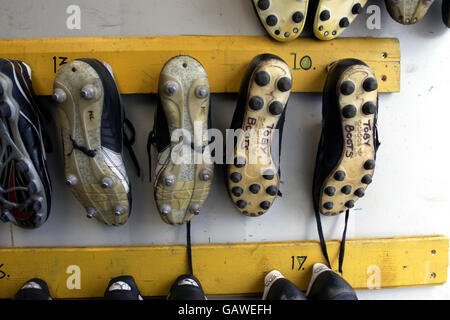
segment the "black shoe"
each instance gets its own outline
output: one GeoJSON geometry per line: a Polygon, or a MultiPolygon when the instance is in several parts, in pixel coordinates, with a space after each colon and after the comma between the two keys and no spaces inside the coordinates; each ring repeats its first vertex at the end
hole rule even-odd
{"type": "Polygon", "coordinates": [[[431,5],[433,4],[434,0],[385,0],[386,6],[391,17],[397,22],[405,25],[414,24],[421,20],[426,14],[431,5]]]}
{"type": "Polygon", "coordinates": [[[121,276],[112,279],[109,283],[104,295],[106,300],[143,300],[136,283],[132,276],[121,276]]]}
{"type": "Polygon", "coordinates": [[[344,280],[341,276],[322,264],[316,263],[313,267],[313,274],[306,294],[308,299],[313,300],[358,300],[356,293],[349,283],[344,280]]]}
{"type": "Polygon", "coordinates": [[[156,111],[154,127],[149,136],[147,148],[150,165],[150,172],[154,171],[154,198],[162,220],[168,224],[179,225],[186,223],[199,214],[204,202],[209,195],[214,173],[214,165],[211,156],[209,136],[208,130],[211,126],[210,92],[207,74],[200,62],[189,56],[178,56],[171,59],[166,63],[161,72],[159,82],[158,103],[156,111]],[[152,168],[152,157],[154,161],[155,168],[152,168]]]}
{"type": "Polygon", "coordinates": [[[278,270],[274,270],[267,274],[264,281],[265,285],[264,293],[262,300],[307,300],[305,294],[299,289],[290,281],[285,278],[278,270]]]}
{"type": "Polygon", "coordinates": [[[323,249],[325,245],[321,229],[319,213],[330,216],[339,214],[346,211],[348,220],[348,210],[354,207],[357,200],[365,195],[366,189],[372,181],[375,167],[376,153],[379,146],[377,126],[378,104],[378,87],[375,74],[364,62],[354,59],[344,59],[336,62],[330,66],[323,94],[323,107],[322,111],[323,121],[322,133],[318,149],[314,174],[313,189],[313,202],[323,249]]]}
{"type": "Polygon", "coordinates": [[[183,275],[178,277],[172,286],[166,300],[207,300],[204,293],[201,285],[199,281],[195,276],[191,275],[183,275]]]}
{"type": "Polygon", "coordinates": [[[28,228],[36,228],[42,225],[47,219],[50,212],[51,200],[51,186],[50,177],[47,169],[46,154],[43,137],[43,119],[32,88],[31,79],[31,70],[24,62],[0,59],[0,130],[1,138],[0,155],[2,188],[0,198],[1,210],[0,219],[5,222],[11,222],[21,227],[28,228]]]}
{"type": "MultiPolygon", "coordinates": [[[[242,214],[253,217],[262,215],[268,211],[279,193],[280,174],[279,163],[281,152],[281,142],[287,104],[292,86],[292,77],[290,69],[282,59],[269,53],[257,56],[253,59],[242,82],[237,105],[230,129],[235,130],[234,143],[234,150],[229,150],[231,146],[227,146],[226,157],[225,175],[228,192],[235,206],[242,214]],[[278,135],[279,141],[272,141],[278,135]]],[[[227,142],[231,140],[227,135],[227,142]]]]}
{"type": "Polygon", "coordinates": [[[18,291],[14,296],[14,300],[52,300],[49,291],[48,286],[45,281],[37,278],[32,279],[27,281],[18,291]]]}
{"type": "Polygon", "coordinates": [[[122,157],[123,144],[127,147],[139,174],[139,166],[131,147],[134,142],[134,129],[129,121],[124,118],[124,112],[119,92],[110,66],[101,61],[93,59],[79,59],[67,63],[59,70],[55,79],[53,98],[58,104],[64,151],[66,182],[75,196],[86,209],[88,218],[94,217],[105,224],[117,226],[126,223],[131,211],[131,187],[122,157]],[[124,128],[125,123],[133,136],[129,139],[124,128]]]}
{"type": "Polygon", "coordinates": [[[313,29],[314,35],[321,40],[331,40],[342,34],[358,16],[362,11],[368,0],[360,0],[356,1],[352,0],[313,0],[310,6],[310,15],[314,16],[313,29]]]}
{"type": "Polygon", "coordinates": [[[253,6],[258,17],[261,23],[269,35],[276,40],[284,42],[295,40],[300,36],[305,24],[309,0],[252,0],[253,6]]]}
{"type": "Polygon", "coordinates": [[[448,0],[443,0],[442,5],[442,16],[444,24],[449,28],[450,28],[450,1],[448,0]]]}

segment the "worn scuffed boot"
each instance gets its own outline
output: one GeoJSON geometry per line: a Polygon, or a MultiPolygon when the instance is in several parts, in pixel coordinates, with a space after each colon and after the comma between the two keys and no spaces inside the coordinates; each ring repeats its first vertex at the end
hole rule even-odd
{"type": "Polygon", "coordinates": [[[2,180],[0,198],[0,204],[1,208],[0,219],[5,222],[9,222],[24,228],[36,228],[42,225],[48,218],[51,206],[51,182],[47,168],[45,139],[43,130],[44,120],[32,88],[31,77],[31,70],[24,62],[5,59],[0,59],[0,133],[1,137],[0,154],[1,174],[2,180]]]}
{"type": "MultiPolygon", "coordinates": [[[[260,216],[268,211],[279,194],[280,174],[279,163],[281,152],[281,141],[286,109],[292,86],[292,77],[290,69],[282,59],[270,54],[264,54],[256,57],[251,62],[241,86],[237,105],[230,128],[234,131],[234,144],[227,144],[226,157],[226,181],[229,194],[236,208],[244,215],[253,217],[260,216]],[[276,136],[279,141],[273,141],[276,136]],[[233,146],[234,150],[228,150],[233,146]]],[[[231,140],[227,135],[227,142],[231,140]]]]}
{"type": "Polygon", "coordinates": [[[331,40],[342,34],[352,23],[362,11],[368,0],[315,0],[311,3],[310,13],[314,14],[313,31],[316,37],[321,40],[331,40]]]}
{"type": "Polygon", "coordinates": [[[159,82],[158,103],[155,118],[155,123],[148,140],[148,152],[151,167],[152,152],[156,155],[155,168],[150,168],[154,173],[154,198],[162,220],[168,224],[179,225],[186,223],[199,213],[210,191],[214,172],[213,161],[211,155],[208,129],[211,125],[210,104],[210,89],[207,74],[200,62],[189,56],[177,56],[167,62],[161,72],[159,82]]]}
{"type": "Polygon", "coordinates": [[[338,274],[326,266],[320,263],[316,263],[313,267],[313,273],[306,295],[308,299],[313,300],[358,300],[356,293],[349,283],[346,281],[338,274]]]}
{"type": "Polygon", "coordinates": [[[320,215],[334,216],[346,212],[345,224],[339,262],[339,271],[342,272],[342,267],[345,243],[345,237],[349,211],[354,207],[357,200],[364,197],[367,187],[372,183],[375,167],[376,153],[379,146],[377,125],[378,109],[378,84],[374,72],[362,61],[355,59],[344,59],[330,65],[323,93],[322,124],[322,132],[317,153],[313,183],[313,202],[322,249],[329,266],[330,264],[322,231],[320,215]]]}
{"type": "Polygon", "coordinates": [[[256,13],[261,23],[269,35],[274,39],[278,41],[285,42],[295,40],[300,36],[305,24],[308,8],[309,0],[251,0],[256,13]]]}
{"type": "Polygon", "coordinates": [[[307,300],[305,294],[299,289],[290,281],[283,276],[279,271],[274,270],[267,274],[264,281],[265,287],[262,300],[307,300]]]}
{"type": "Polygon", "coordinates": [[[78,59],[65,64],[57,73],[54,83],[53,99],[57,101],[64,149],[65,181],[75,196],[87,211],[87,217],[96,219],[108,225],[117,226],[125,224],[130,214],[132,201],[131,188],[122,156],[123,146],[127,147],[139,172],[139,167],[131,147],[134,142],[134,129],[129,121],[124,118],[124,111],[120,95],[110,66],[104,62],[93,59],[78,59]],[[124,130],[124,122],[128,127],[133,135],[130,139],[124,130]]]}
{"type": "Polygon", "coordinates": [[[405,25],[414,24],[421,20],[425,16],[432,4],[433,4],[434,0],[385,0],[386,6],[391,17],[397,22],[405,25]]]}

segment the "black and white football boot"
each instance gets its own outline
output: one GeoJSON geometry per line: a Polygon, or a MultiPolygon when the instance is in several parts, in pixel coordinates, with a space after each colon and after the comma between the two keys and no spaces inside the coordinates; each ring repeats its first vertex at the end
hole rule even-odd
{"type": "MultiPolygon", "coordinates": [[[[322,122],[322,132],[317,153],[313,183],[313,202],[322,249],[329,265],[320,219],[320,215],[333,216],[346,212],[346,226],[350,210],[355,206],[356,201],[364,196],[367,188],[372,183],[375,167],[376,153],[379,147],[377,123],[378,113],[378,86],[376,74],[362,61],[355,59],[344,59],[330,65],[323,93],[322,122]]],[[[342,264],[344,251],[346,227],[345,227],[339,262],[339,271],[342,272],[342,264]]]]}
{"type": "Polygon", "coordinates": [[[414,24],[421,20],[427,13],[429,9],[434,2],[434,0],[385,0],[386,6],[391,17],[396,21],[401,24],[407,25],[414,24]]]}
{"type": "Polygon", "coordinates": [[[106,300],[143,300],[137,285],[133,277],[131,276],[122,276],[111,279],[105,292],[104,296],[106,300]]]}
{"type": "Polygon", "coordinates": [[[39,278],[34,278],[27,281],[17,292],[14,297],[14,300],[23,300],[21,301],[30,300],[52,300],[47,283],[39,278]]]}
{"type": "Polygon", "coordinates": [[[140,171],[139,166],[131,146],[134,142],[134,129],[131,124],[124,116],[124,111],[120,95],[110,66],[104,62],[94,59],[77,59],[62,66],[55,77],[53,99],[57,102],[64,150],[65,176],[66,183],[78,200],[86,210],[88,219],[93,217],[108,225],[117,226],[125,224],[131,212],[132,196],[129,180],[122,157],[123,145],[127,148],[137,169],[139,177],[140,171]],[[125,126],[130,130],[132,137],[128,137],[125,126]]]}
{"type": "Polygon", "coordinates": [[[308,9],[309,0],[251,0],[256,13],[261,23],[269,35],[274,39],[281,42],[291,41],[297,39],[300,35],[305,25],[306,16],[308,9]]]}
{"type": "Polygon", "coordinates": [[[321,40],[331,40],[336,38],[344,32],[358,16],[362,11],[368,0],[312,0],[310,7],[310,14],[314,17],[313,28],[314,35],[321,40]]]}
{"type": "Polygon", "coordinates": [[[5,59],[0,59],[0,130],[1,138],[0,142],[1,188],[0,202],[1,208],[0,219],[5,222],[11,222],[23,228],[36,228],[42,225],[48,218],[51,206],[51,182],[47,168],[46,153],[43,134],[45,134],[43,126],[44,122],[41,111],[32,88],[31,77],[31,70],[24,62],[5,59]]]}
{"type": "MultiPolygon", "coordinates": [[[[279,163],[281,152],[281,143],[287,105],[292,86],[292,77],[290,69],[282,59],[274,55],[268,54],[262,54],[253,59],[242,82],[238,100],[230,128],[234,135],[234,144],[227,144],[225,174],[228,193],[238,211],[247,216],[252,217],[261,216],[269,210],[278,195],[279,195],[280,174],[279,163]]],[[[227,134],[227,142],[231,139],[227,134]]]]}
{"type": "Polygon", "coordinates": [[[154,126],[149,136],[147,145],[150,167],[150,172],[154,172],[153,177],[154,197],[160,216],[164,222],[174,225],[181,225],[188,222],[199,214],[204,202],[208,197],[214,174],[214,165],[210,148],[209,134],[208,130],[211,126],[210,89],[207,74],[200,62],[189,56],[176,56],[168,61],[164,66],[160,74],[159,82],[158,103],[154,120],[154,126]]]}
{"type": "Polygon", "coordinates": [[[279,271],[274,270],[267,274],[264,280],[265,287],[263,295],[262,300],[307,300],[305,294],[290,281],[283,276],[279,271]]]}
{"type": "Polygon", "coordinates": [[[179,276],[173,284],[166,299],[169,300],[207,300],[199,280],[194,276],[190,274],[186,275],[179,276]]]}
{"type": "Polygon", "coordinates": [[[326,266],[320,263],[316,263],[313,267],[313,272],[306,295],[309,300],[358,300],[356,293],[349,283],[338,274],[326,266]]]}

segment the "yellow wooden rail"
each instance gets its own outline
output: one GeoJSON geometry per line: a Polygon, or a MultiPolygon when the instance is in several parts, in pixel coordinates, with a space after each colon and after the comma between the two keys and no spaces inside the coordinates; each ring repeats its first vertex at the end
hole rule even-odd
{"type": "Polygon", "coordinates": [[[247,66],[254,56],[263,53],[272,53],[278,55],[290,65],[293,73],[293,92],[321,92],[324,83],[327,65],[339,59],[348,58],[357,58],[366,62],[375,72],[378,78],[380,92],[398,92],[400,88],[400,47],[397,39],[374,38],[341,38],[331,41],[322,41],[306,38],[287,43],[279,43],[264,36],[174,36],[170,37],[110,37],[15,39],[0,39],[0,57],[23,60],[33,69],[33,84],[37,95],[48,95],[52,93],[52,85],[55,73],[63,63],[78,58],[96,58],[108,62],[113,68],[120,91],[124,94],[143,93],[156,93],[159,74],[165,62],[172,57],[180,54],[191,55],[203,64],[209,76],[212,92],[237,92],[242,78],[247,66]]]}
{"type": "MultiPolygon", "coordinates": [[[[151,246],[76,248],[0,248],[0,298],[11,298],[24,282],[33,277],[40,277],[48,282],[52,296],[59,298],[102,297],[110,278],[121,275],[133,275],[143,296],[165,296],[176,277],[187,272],[186,247],[181,245],[156,245],[151,246]]],[[[267,272],[277,269],[302,289],[306,289],[315,262],[324,262],[318,241],[307,241],[303,242],[281,242],[193,245],[193,257],[194,273],[200,280],[207,295],[222,295],[257,294],[263,291],[263,278],[267,272]]],[[[344,269],[344,276],[355,289],[368,289],[439,285],[447,281],[449,239],[444,236],[411,237],[363,239],[347,239],[344,269]]],[[[329,252],[335,268],[339,249],[339,241],[328,241],[329,252]]]]}

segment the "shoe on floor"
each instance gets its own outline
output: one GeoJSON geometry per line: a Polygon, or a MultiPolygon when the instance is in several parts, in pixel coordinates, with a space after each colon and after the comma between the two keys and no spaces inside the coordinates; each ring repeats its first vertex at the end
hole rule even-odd
{"type": "Polygon", "coordinates": [[[123,144],[127,147],[138,170],[139,176],[139,168],[131,147],[135,137],[129,138],[124,130],[125,123],[134,136],[134,129],[129,121],[124,118],[124,112],[119,91],[116,85],[110,66],[101,61],[93,59],[78,59],[65,64],[57,73],[54,83],[54,91],[53,98],[58,104],[64,151],[65,175],[66,183],[87,212],[88,219],[94,217],[105,224],[116,226],[125,224],[131,212],[131,187],[122,156],[123,144]]]}
{"type": "Polygon", "coordinates": [[[305,24],[309,0],[252,0],[253,6],[258,17],[265,30],[272,38],[278,41],[285,42],[295,40],[300,36],[305,24]]]}
{"type": "Polygon", "coordinates": [[[326,82],[323,95],[323,127],[316,160],[313,188],[314,205],[316,210],[325,215],[336,215],[354,207],[357,200],[365,195],[365,191],[371,182],[374,173],[376,152],[379,147],[377,125],[378,103],[378,86],[375,74],[364,62],[354,59],[345,59],[331,65],[326,82]]]}
{"type": "MultiPolygon", "coordinates": [[[[269,53],[257,56],[253,59],[242,82],[237,105],[230,128],[235,131],[233,150],[227,145],[225,173],[228,192],[236,208],[244,215],[253,217],[260,216],[268,211],[279,193],[280,172],[278,168],[281,152],[281,142],[287,104],[292,86],[292,77],[290,69],[282,59],[269,53]],[[273,141],[273,138],[278,136],[279,141],[273,141]]],[[[231,138],[227,136],[227,142],[231,138]]]]}
{"type": "Polygon", "coordinates": [[[265,287],[262,300],[307,300],[305,294],[299,289],[290,281],[283,276],[279,271],[274,270],[267,274],[264,281],[265,287]]]}
{"type": "Polygon", "coordinates": [[[0,219],[5,222],[11,222],[23,228],[36,228],[40,226],[48,219],[51,205],[51,183],[49,174],[47,169],[46,152],[44,143],[43,130],[44,121],[33,91],[31,81],[31,70],[24,62],[4,59],[0,59],[0,124],[1,144],[0,148],[1,178],[1,189],[0,202],[1,208],[0,219]]]}
{"type": "Polygon", "coordinates": [[[121,276],[112,279],[109,283],[104,295],[106,300],[143,300],[136,283],[132,276],[121,276]]]}
{"type": "Polygon", "coordinates": [[[195,276],[191,275],[182,275],[176,279],[176,280],[173,284],[167,297],[167,300],[207,300],[204,293],[201,285],[199,281],[195,276]]]}
{"type": "Polygon", "coordinates": [[[48,286],[45,281],[37,278],[32,279],[27,281],[18,291],[14,296],[14,300],[52,300],[49,291],[48,286]]]}
{"type": "Polygon", "coordinates": [[[433,4],[434,0],[385,0],[386,6],[391,17],[397,22],[405,25],[414,24],[421,20],[425,16],[432,4],[433,4]]]}
{"type": "Polygon", "coordinates": [[[442,16],[444,24],[449,28],[450,28],[450,1],[448,0],[443,0],[442,5],[442,16]]]}
{"type": "Polygon", "coordinates": [[[331,40],[342,34],[352,23],[362,11],[368,0],[316,0],[311,3],[310,14],[314,15],[313,30],[315,36],[321,40],[331,40]]]}
{"type": "Polygon", "coordinates": [[[198,215],[210,191],[214,173],[213,162],[211,156],[209,136],[208,130],[211,126],[210,93],[209,81],[206,72],[200,62],[189,56],[178,56],[169,60],[162,69],[159,80],[158,104],[156,110],[154,127],[149,136],[148,143],[148,155],[150,160],[150,170],[153,174],[154,196],[157,208],[163,221],[173,225],[181,225],[191,220],[194,216],[198,215]],[[153,164],[155,168],[151,167],[154,158],[153,164]]]}
{"type": "Polygon", "coordinates": [[[333,271],[323,264],[317,263],[313,266],[313,273],[306,295],[308,299],[313,300],[358,300],[356,293],[349,283],[343,279],[340,275],[333,271]]]}

